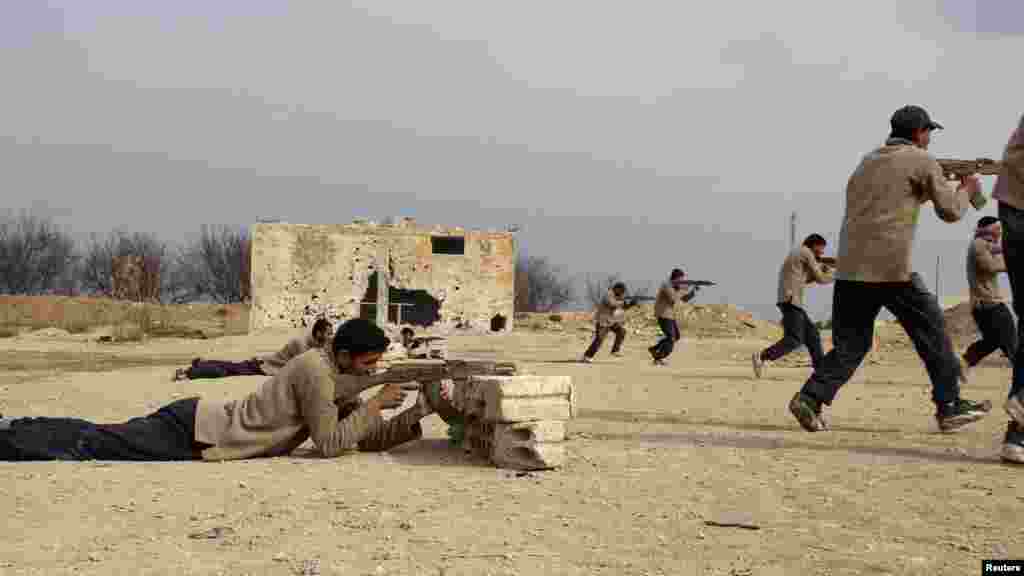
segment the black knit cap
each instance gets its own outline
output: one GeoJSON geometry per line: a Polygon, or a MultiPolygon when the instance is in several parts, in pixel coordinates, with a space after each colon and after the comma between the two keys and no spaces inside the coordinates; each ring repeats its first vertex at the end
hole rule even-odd
{"type": "Polygon", "coordinates": [[[924,108],[914,105],[907,105],[894,112],[890,120],[891,130],[891,135],[898,137],[908,137],[912,135],[915,130],[930,130],[943,129],[942,125],[932,120],[929,114],[924,108]]]}
{"type": "Polygon", "coordinates": [[[333,348],[335,352],[344,351],[354,355],[376,352],[384,353],[390,344],[390,340],[379,326],[367,320],[357,318],[346,321],[338,329],[333,340],[333,348]]]}

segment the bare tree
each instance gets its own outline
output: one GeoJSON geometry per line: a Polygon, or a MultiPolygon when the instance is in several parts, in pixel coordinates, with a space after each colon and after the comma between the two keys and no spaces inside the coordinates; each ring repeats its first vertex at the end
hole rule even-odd
{"type": "Polygon", "coordinates": [[[561,270],[552,265],[546,258],[520,256],[516,263],[515,278],[515,302],[516,310],[522,312],[549,312],[573,301],[573,288],[571,279],[561,270]]]}
{"type": "Polygon", "coordinates": [[[184,249],[180,255],[177,275],[176,286],[182,294],[193,300],[206,299],[221,303],[241,302],[243,298],[243,275],[248,273],[249,235],[244,229],[239,230],[224,226],[209,226],[203,225],[199,238],[184,249]]]}
{"type": "Polygon", "coordinates": [[[154,272],[160,280],[161,286],[157,289],[162,301],[167,295],[168,283],[165,279],[173,273],[173,263],[169,257],[170,246],[151,233],[129,233],[122,230],[115,230],[104,238],[94,235],[90,239],[79,267],[79,283],[83,291],[97,295],[112,296],[114,289],[112,281],[114,257],[136,256],[142,258],[148,268],[152,268],[154,272]]]}
{"type": "Polygon", "coordinates": [[[8,217],[0,222],[0,293],[37,295],[54,292],[60,282],[74,265],[76,259],[74,242],[68,234],[58,228],[50,219],[23,213],[19,218],[8,217]]]}

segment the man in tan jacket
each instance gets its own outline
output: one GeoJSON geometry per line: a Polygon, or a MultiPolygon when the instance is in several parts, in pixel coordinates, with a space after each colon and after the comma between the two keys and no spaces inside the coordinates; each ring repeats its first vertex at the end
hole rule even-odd
{"type": "Polygon", "coordinates": [[[833,347],[790,403],[789,409],[806,431],[826,430],[827,426],[821,412],[823,405],[831,405],[840,388],[850,379],[872,346],[875,319],[883,307],[892,312],[909,336],[930,377],[938,427],[943,431],[953,431],[983,418],[991,409],[991,402],[974,402],[961,398],[959,388],[960,364],[944,325],[942,311],[935,296],[928,291],[919,275],[911,271],[913,242],[922,205],[930,201],[937,215],[945,222],[957,222],[964,216],[970,198],[982,194],[977,176],[964,177],[956,190],[948,183],[938,162],[927,151],[932,131],[940,128],[921,107],[907,106],[892,114],[890,136],[883,146],[866,155],[850,177],[846,188],[846,207],[840,236],[833,302],[833,347]]]}
{"type": "Polygon", "coordinates": [[[1001,226],[997,217],[985,216],[979,220],[975,234],[967,252],[966,269],[970,293],[971,312],[982,338],[969,346],[962,357],[967,371],[964,375],[966,380],[970,370],[998,348],[1012,363],[1017,349],[1017,329],[1013,315],[1007,305],[998,281],[998,275],[1007,271],[1000,244],[1001,226]]]}
{"type": "Polygon", "coordinates": [[[98,424],[71,418],[40,418],[0,419],[0,460],[226,460],[287,455],[310,438],[321,457],[336,457],[349,450],[382,451],[421,437],[420,420],[435,411],[429,397],[450,398],[450,389],[424,386],[414,405],[389,420],[382,419],[382,410],[401,407],[405,394],[398,384],[385,385],[375,396],[363,403],[358,394],[367,387],[365,376],[376,364],[390,342],[381,329],[367,320],[353,319],[340,326],[330,346],[309,350],[298,356],[246,397],[230,401],[190,398],[176,401],[149,415],[118,424],[98,424]]]}
{"type": "Polygon", "coordinates": [[[291,338],[283,348],[274,354],[259,358],[238,362],[214,360],[194,359],[190,367],[176,370],[174,380],[219,378],[235,376],[264,375],[274,375],[292,359],[310,349],[323,347],[328,340],[331,326],[326,318],[318,318],[309,331],[291,338]]]}
{"type": "Polygon", "coordinates": [[[621,348],[625,338],[624,319],[624,311],[637,303],[635,300],[626,300],[626,285],[622,282],[616,282],[607,292],[604,298],[596,306],[594,315],[595,319],[595,334],[591,344],[585,352],[581,360],[584,363],[591,363],[593,358],[600,349],[608,333],[614,333],[614,340],[611,352],[611,356],[621,356],[621,348]]]}
{"type": "Polygon", "coordinates": [[[754,353],[752,357],[753,370],[757,378],[762,378],[766,362],[773,362],[785,356],[803,345],[807,347],[814,369],[819,366],[824,355],[820,335],[817,327],[804,309],[804,288],[809,283],[826,284],[832,282],[833,278],[829,268],[819,262],[827,244],[825,238],[818,234],[811,234],[803,241],[802,245],[790,252],[786,257],[779,271],[777,305],[782,313],[783,338],[770,347],[754,353]]]}
{"type": "Polygon", "coordinates": [[[699,290],[699,286],[694,285],[689,292],[683,292],[687,284],[685,271],[676,268],[671,271],[669,280],[661,285],[656,296],[654,309],[656,320],[664,336],[658,343],[648,349],[655,365],[666,365],[668,356],[673,352],[675,343],[680,340],[681,336],[675,316],[675,307],[680,301],[685,302],[691,301],[699,290]]]}
{"type": "MultiPolygon", "coordinates": [[[[1002,230],[1002,249],[1010,284],[1012,302],[1018,318],[1017,349],[1013,358],[1020,358],[1024,344],[1024,324],[1019,321],[1024,311],[1024,116],[1022,116],[1006,147],[1002,161],[1002,166],[992,197],[998,201],[998,213],[1002,230]]],[[[1004,439],[1001,455],[1007,462],[1024,463],[1024,370],[1018,362],[1014,362],[1009,395],[1005,409],[1010,418],[1004,439]]]]}

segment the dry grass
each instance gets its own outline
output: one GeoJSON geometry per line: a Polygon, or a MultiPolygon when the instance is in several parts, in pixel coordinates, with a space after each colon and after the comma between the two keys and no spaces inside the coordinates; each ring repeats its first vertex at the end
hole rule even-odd
{"type": "Polygon", "coordinates": [[[169,305],[136,303],[99,298],[40,297],[0,296],[0,331],[11,336],[16,335],[19,329],[35,330],[53,327],[77,334],[108,328],[112,330],[111,336],[120,341],[137,341],[147,336],[154,337],[204,338],[246,333],[248,329],[248,307],[240,304],[228,305],[203,304],[169,305]]]}

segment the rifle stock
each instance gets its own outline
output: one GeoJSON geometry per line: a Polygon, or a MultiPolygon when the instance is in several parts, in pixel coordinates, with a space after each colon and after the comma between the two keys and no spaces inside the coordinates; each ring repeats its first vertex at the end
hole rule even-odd
{"type": "Polygon", "coordinates": [[[819,258],[818,257],[818,261],[823,264],[833,267],[835,267],[837,263],[837,257],[830,257],[824,256],[819,258]]]}

